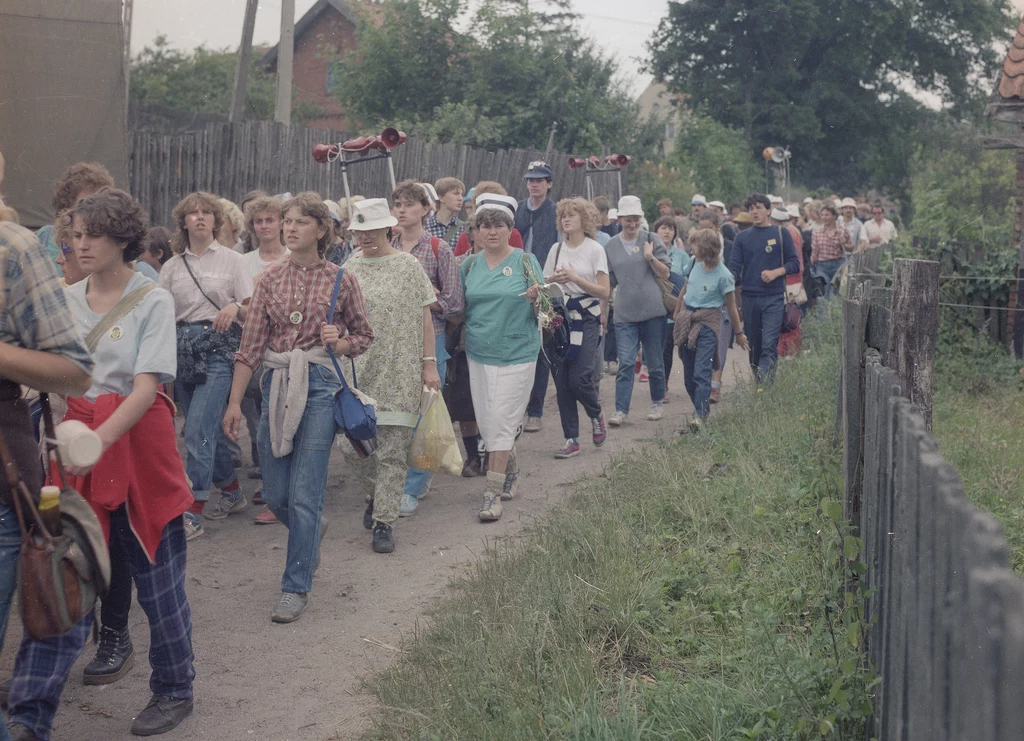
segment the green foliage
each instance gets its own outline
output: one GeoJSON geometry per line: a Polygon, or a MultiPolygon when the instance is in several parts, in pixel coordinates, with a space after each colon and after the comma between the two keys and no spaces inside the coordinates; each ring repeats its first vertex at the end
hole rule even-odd
{"type": "Polygon", "coordinates": [[[333,93],[363,126],[400,122],[416,135],[483,146],[544,149],[555,123],[555,149],[576,152],[599,151],[602,144],[614,150],[626,149],[635,155],[654,152],[658,126],[639,123],[638,109],[625,90],[614,81],[615,66],[575,29],[567,0],[550,0],[551,12],[536,12],[523,0],[486,0],[470,15],[465,0],[399,0],[386,4],[382,23],[366,19],[359,24],[359,47],[338,61],[338,83],[333,93]]]}
{"type": "Polygon", "coordinates": [[[399,665],[371,682],[382,709],[370,737],[434,739],[674,739],[688,740],[864,738],[864,720],[870,713],[873,682],[858,651],[865,629],[862,590],[848,587],[864,569],[857,540],[842,519],[840,457],[831,442],[839,356],[835,321],[805,328],[805,339],[815,351],[782,365],[775,384],[762,394],[743,388],[730,397],[730,412],[715,417],[700,435],[648,445],[617,460],[600,475],[577,481],[578,492],[525,539],[499,542],[430,617],[429,625],[408,644],[399,665]]]}
{"type": "Polygon", "coordinates": [[[1009,0],[920,0],[910,3],[893,3],[888,0],[779,0],[768,6],[741,0],[691,0],[669,3],[669,11],[650,44],[650,70],[674,91],[688,94],[696,107],[705,106],[715,120],[742,129],[752,151],[781,144],[790,145],[797,178],[811,185],[827,184],[850,189],[867,181],[873,163],[889,181],[898,181],[909,154],[905,137],[928,114],[902,91],[910,88],[936,95],[956,119],[978,117],[998,61],[996,46],[1005,42],[1017,21],[1009,11],[1009,0]]]}
{"type": "MultiPolygon", "coordinates": [[[[212,50],[202,46],[188,53],[170,47],[165,36],[159,35],[151,46],[147,46],[131,61],[130,98],[144,105],[153,105],[199,113],[215,113],[228,115],[233,91],[237,54],[227,50],[212,50]]],[[[259,64],[258,56],[254,55],[248,80],[245,113],[248,118],[265,119],[273,116],[275,101],[275,85],[273,77],[268,75],[259,64]]]]}
{"type": "Polygon", "coordinates": [[[751,154],[741,131],[719,123],[709,116],[699,112],[682,116],[675,148],[668,159],[669,165],[677,165],[684,171],[689,171],[690,177],[697,185],[697,190],[711,198],[727,202],[744,199],[752,192],[763,189],[763,175],[759,162],[751,154]]]}

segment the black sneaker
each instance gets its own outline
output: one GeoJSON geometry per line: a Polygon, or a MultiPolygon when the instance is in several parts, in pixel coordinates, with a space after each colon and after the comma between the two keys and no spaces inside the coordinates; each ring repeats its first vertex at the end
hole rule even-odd
{"type": "Polygon", "coordinates": [[[193,702],[191,698],[180,699],[154,694],[146,707],[135,719],[131,728],[131,734],[139,736],[148,736],[161,734],[172,730],[193,712],[193,702]]]}
{"type": "Polygon", "coordinates": [[[381,522],[375,522],[373,528],[372,547],[375,553],[392,553],[395,549],[395,543],[393,537],[393,531],[391,525],[381,522]]]}
{"type": "Polygon", "coordinates": [[[96,656],[84,669],[83,678],[84,684],[89,685],[109,684],[115,682],[125,675],[132,667],[134,663],[134,651],[127,626],[122,632],[105,626],[100,628],[96,656]]]}
{"type": "Polygon", "coordinates": [[[374,503],[372,499],[368,503],[363,515],[363,525],[365,529],[372,530],[374,526],[373,513],[374,503]]]}

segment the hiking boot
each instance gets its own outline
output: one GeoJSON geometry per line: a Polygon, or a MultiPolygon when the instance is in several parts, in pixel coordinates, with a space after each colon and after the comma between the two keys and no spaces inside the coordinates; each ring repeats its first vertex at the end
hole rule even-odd
{"type": "Polygon", "coordinates": [[[288,623],[293,622],[299,618],[307,605],[308,601],[308,594],[304,593],[299,593],[283,592],[281,597],[273,609],[271,617],[272,622],[277,623],[288,623]]]}
{"type": "Polygon", "coordinates": [[[592,436],[593,444],[597,447],[602,446],[606,440],[607,432],[603,410],[599,416],[599,417],[591,419],[592,427],[592,436]]]}
{"type": "Polygon", "coordinates": [[[417,507],[419,502],[417,498],[409,495],[408,493],[403,492],[399,510],[399,517],[407,517],[415,515],[417,507]]]}
{"type": "Polygon", "coordinates": [[[508,479],[508,475],[492,472],[488,472],[486,480],[486,488],[482,500],[482,505],[477,517],[484,522],[495,521],[499,519],[502,513],[502,506],[501,501],[505,483],[508,479]]]}
{"type": "Polygon", "coordinates": [[[609,425],[618,427],[624,424],[628,417],[628,412],[616,411],[608,420],[609,425]]]}
{"type": "Polygon", "coordinates": [[[145,736],[158,735],[172,730],[193,712],[193,698],[180,699],[154,694],[145,709],[136,717],[131,729],[132,735],[145,736]]]}
{"type": "Polygon", "coordinates": [[[125,675],[132,667],[134,663],[134,651],[127,626],[122,632],[105,626],[100,628],[96,656],[84,669],[83,682],[87,685],[96,685],[113,683],[125,675]]]}
{"type": "Polygon", "coordinates": [[[477,456],[467,458],[460,476],[467,478],[474,477],[481,475],[482,460],[477,456]]]}
{"type": "Polygon", "coordinates": [[[42,741],[34,733],[31,729],[19,723],[12,723],[7,728],[11,741],[42,741]]]}
{"type": "Polygon", "coordinates": [[[715,404],[719,403],[720,399],[720,389],[716,388],[713,388],[710,393],[710,400],[709,398],[711,404],[715,404]]]}
{"type": "Polygon", "coordinates": [[[254,524],[263,525],[275,524],[280,522],[274,513],[270,510],[269,506],[264,506],[260,513],[254,518],[254,524]]]}
{"type": "Polygon", "coordinates": [[[183,523],[187,541],[193,540],[204,534],[204,530],[202,520],[200,516],[190,511],[186,511],[183,515],[183,523]]]}
{"type": "Polygon", "coordinates": [[[525,424],[523,425],[522,430],[529,433],[537,432],[542,429],[542,418],[540,417],[528,416],[525,424]]]}
{"type": "Polygon", "coordinates": [[[393,552],[395,549],[395,542],[393,538],[393,530],[391,524],[378,521],[374,523],[372,539],[372,548],[374,552],[384,554],[393,552]]]}
{"type": "Polygon", "coordinates": [[[204,508],[204,518],[212,520],[220,520],[225,518],[231,514],[240,512],[248,506],[248,502],[243,493],[239,490],[232,492],[224,492],[216,505],[204,508]]]}
{"type": "Polygon", "coordinates": [[[555,451],[554,458],[559,459],[567,459],[579,455],[580,451],[580,446],[578,442],[575,438],[567,438],[563,447],[555,451]]]}
{"type": "Polygon", "coordinates": [[[372,530],[374,526],[373,514],[374,504],[373,500],[370,499],[365,510],[364,510],[362,523],[365,529],[372,530]]]}
{"type": "Polygon", "coordinates": [[[262,473],[260,465],[255,465],[250,468],[247,474],[249,479],[262,479],[262,473]]]}
{"type": "Polygon", "coordinates": [[[664,410],[660,401],[652,404],[648,413],[645,418],[650,421],[657,421],[662,419],[664,410]]]}

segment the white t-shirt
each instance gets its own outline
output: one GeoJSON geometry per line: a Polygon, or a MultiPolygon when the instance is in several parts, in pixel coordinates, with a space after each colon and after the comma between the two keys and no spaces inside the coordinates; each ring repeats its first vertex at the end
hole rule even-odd
{"type": "MultiPolygon", "coordinates": [[[[544,268],[544,277],[550,277],[558,268],[571,264],[582,279],[592,283],[597,283],[597,273],[609,273],[605,249],[596,241],[588,237],[577,247],[573,248],[564,243],[556,243],[549,251],[544,268]]],[[[570,298],[588,294],[574,282],[568,282],[561,287],[570,298]]]]}
{"type": "MultiPolygon", "coordinates": [[[[268,267],[274,262],[265,262],[260,256],[259,250],[257,249],[243,255],[243,263],[254,286],[259,275],[268,267]]],[[[290,250],[285,249],[284,254],[278,259],[283,260],[289,259],[290,254],[290,250]]]]}
{"type": "Polygon", "coordinates": [[[884,218],[880,227],[873,218],[864,224],[864,229],[861,235],[861,242],[870,242],[870,238],[879,237],[881,241],[874,244],[887,244],[897,238],[897,231],[893,222],[884,218]]]}
{"type": "MultiPolygon", "coordinates": [[[[135,376],[144,373],[158,374],[160,383],[169,383],[174,380],[177,368],[175,314],[173,298],[167,291],[159,288],[149,294],[101,338],[92,356],[95,364],[92,377],[92,385],[84,397],[89,401],[95,401],[99,396],[111,393],[126,396],[131,393],[135,376]]],[[[65,289],[66,298],[83,338],[103,319],[104,315],[95,313],[90,309],[85,296],[90,277],[65,289]]],[[[122,295],[126,295],[152,281],[140,273],[134,273],[122,295]]]]}

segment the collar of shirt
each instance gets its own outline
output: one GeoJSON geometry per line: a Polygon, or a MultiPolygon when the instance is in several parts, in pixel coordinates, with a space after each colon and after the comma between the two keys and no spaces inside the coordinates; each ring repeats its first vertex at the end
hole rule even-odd
{"type": "MultiPolygon", "coordinates": [[[[204,254],[215,252],[222,247],[215,239],[206,249],[203,253],[204,254]]],[[[196,255],[196,253],[191,250],[190,244],[185,250],[183,254],[190,255],[200,260],[201,255],[196,255]]]]}

